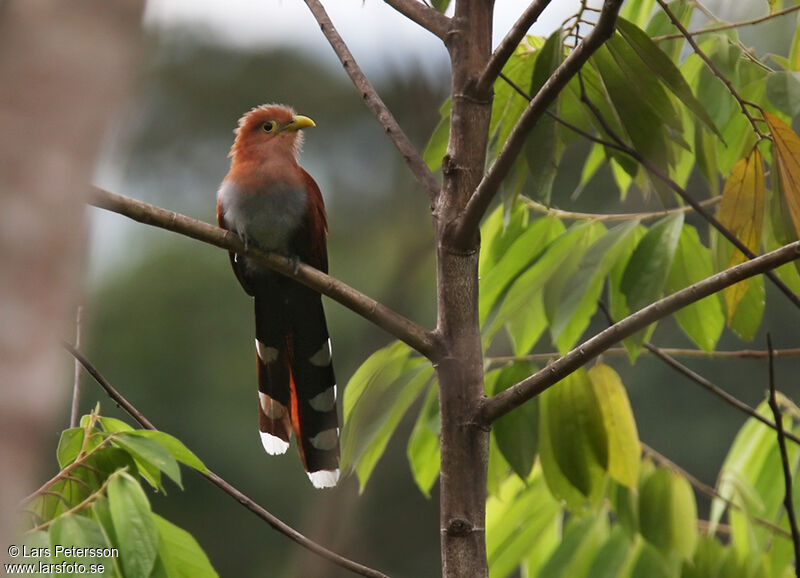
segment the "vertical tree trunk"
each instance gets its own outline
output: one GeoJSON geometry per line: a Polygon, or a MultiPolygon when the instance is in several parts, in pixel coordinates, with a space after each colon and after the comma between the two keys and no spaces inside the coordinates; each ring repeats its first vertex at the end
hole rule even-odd
{"type": "Polygon", "coordinates": [[[473,418],[478,403],[484,394],[482,355],[478,315],[478,263],[479,239],[477,235],[465,246],[455,243],[448,233],[464,206],[483,176],[491,108],[491,97],[476,94],[473,87],[491,54],[491,27],[493,2],[484,0],[461,0],[457,3],[452,30],[446,39],[452,66],[452,104],[450,140],[443,166],[443,188],[435,208],[438,264],[437,272],[439,316],[437,330],[446,353],[438,366],[441,420],[441,499],[440,522],[443,577],[474,577],[488,576],[485,543],[485,499],[488,456],[488,431],[478,427],[473,418]]]}
{"type": "Polygon", "coordinates": [[[58,341],[75,334],[71,328],[83,266],[86,206],[95,156],[108,122],[125,96],[135,65],[143,2],[14,0],[0,3],[0,177],[0,294],[3,300],[0,309],[0,462],[4,471],[0,491],[0,544],[9,545],[19,528],[16,513],[19,500],[38,486],[55,464],[53,452],[60,430],[69,424],[64,378],[71,363],[58,341]]]}

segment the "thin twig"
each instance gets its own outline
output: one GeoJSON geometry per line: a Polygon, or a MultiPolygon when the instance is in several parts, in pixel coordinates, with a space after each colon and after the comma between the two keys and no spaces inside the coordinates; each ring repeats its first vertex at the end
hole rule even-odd
{"type": "MultiPolygon", "coordinates": [[[[274,529],[283,534],[304,548],[335,564],[356,574],[372,578],[389,578],[379,571],[362,565],[331,551],[308,538],[272,514],[238,489],[210,470],[205,472],[200,472],[203,476],[233,498],[247,509],[266,522],[274,529]]],[[[116,390],[100,372],[85,356],[70,345],[65,343],[64,346],[118,405],[146,430],[158,430],[138,409],[116,390]]]]}
{"type": "MultiPolygon", "coordinates": [[[[735,408],[771,428],[777,430],[776,424],[760,414],[753,408],[713,383],[708,379],[682,364],[659,348],[651,343],[647,342],[642,345],[646,350],[672,368],[735,408]]],[[[604,302],[598,302],[599,307],[604,314],[609,324],[613,324],[614,320],[608,308],[604,302]]],[[[788,434],[794,442],[800,445],[800,437],[788,434]]]]}
{"type": "Polygon", "coordinates": [[[436,199],[440,190],[440,186],[433,174],[422,159],[420,154],[408,138],[361,69],[344,41],[337,31],[324,8],[319,0],[304,0],[318,23],[323,33],[339,59],[365,103],[381,125],[389,138],[400,152],[406,163],[419,182],[423,186],[432,202],[436,199]]]}
{"type": "MultiPolygon", "coordinates": [[[[73,395],[72,396],[70,420],[70,428],[74,428],[78,426],[80,402],[81,382],[81,376],[80,365],[75,359],[74,366],[73,395]]],[[[81,348],[82,307],[78,305],[76,315],[76,325],[75,348],[81,348]]]]}
{"type": "Polygon", "coordinates": [[[487,425],[536,396],[615,344],[676,311],[738,282],[800,258],[800,240],[723,271],[661,299],[618,322],[579,345],[540,371],[490,398],[484,399],[478,409],[477,422],[487,425]]]}
{"type": "Polygon", "coordinates": [[[695,53],[701,58],[716,77],[725,85],[729,92],[737,102],[743,115],[748,119],[754,131],[760,139],[764,139],[768,138],[758,125],[762,120],[753,116],[748,109],[748,106],[761,112],[762,110],[760,106],[744,99],[738,92],[731,81],[720,71],[714,63],[699,46],[693,37],[671,10],[665,0],[656,0],[662,9],[673,24],[690,45],[695,53]]]}
{"type": "Polygon", "coordinates": [[[431,7],[415,0],[384,0],[385,3],[389,5],[397,11],[418,24],[444,41],[450,28],[450,18],[431,7]]]}
{"type": "MultiPolygon", "coordinates": [[[[705,34],[717,32],[758,24],[784,15],[795,11],[800,10],[800,5],[795,5],[754,19],[730,23],[707,28],[702,30],[688,31],[688,35],[694,37],[705,34]]],[[[658,42],[685,37],[684,33],[674,33],[651,38],[654,42],[658,42]]]]}
{"type": "MultiPolygon", "coordinates": [[[[640,442],[643,452],[654,460],[686,478],[692,486],[705,495],[713,499],[718,499],[722,501],[731,509],[739,511],[744,511],[740,505],[719,493],[716,489],[704,483],[684,469],[660,453],[643,442],[640,442]]],[[[790,533],[781,528],[777,525],[769,521],[752,515],[751,519],[755,522],[770,530],[776,534],[786,538],[791,538],[790,533]]]]}
{"type": "MultiPolygon", "coordinates": [[[[764,359],[769,356],[769,352],[765,350],[721,350],[707,352],[699,349],[675,348],[659,347],[660,351],[673,357],[681,357],[715,359],[764,359]]],[[[557,352],[534,353],[518,356],[488,356],[484,359],[492,365],[528,361],[547,361],[556,359],[561,355],[557,352]]],[[[775,358],[800,356],[800,348],[777,349],[773,353],[775,358]]],[[[628,355],[628,350],[621,347],[607,349],[602,355],[614,355],[619,356],[628,355]]]]}
{"type": "Polygon", "coordinates": [[[774,370],[774,360],[772,355],[773,347],[770,333],[767,333],[767,346],[770,353],[769,362],[769,406],[773,414],[776,426],[778,443],[781,457],[781,463],[784,476],[784,506],[787,512],[793,543],[795,558],[795,568],[796,576],[800,577],[800,532],[793,504],[792,473],[786,445],[787,432],[784,431],[782,413],[777,401],[774,370]]]}
{"type": "Polygon", "coordinates": [[[502,182],[508,174],[522,149],[525,139],[570,80],[577,74],[585,63],[613,34],[622,0],[605,0],[603,8],[597,23],[594,28],[586,37],[566,58],[550,76],[522,114],[494,162],[485,175],[467,203],[456,225],[454,238],[457,244],[468,246],[476,231],[489,205],[496,195],[502,182]]]}
{"type": "MultiPolygon", "coordinates": [[[[618,147],[633,158],[655,177],[664,183],[688,204],[707,222],[721,234],[749,259],[754,259],[757,255],[745,245],[727,228],[686,191],[658,167],[625,142],[614,130],[603,116],[601,112],[587,95],[579,73],[581,95],[580,98],[600,124],[604,132],[617,143],[618,147]]],[[[791,290],[772,270],[764,273],[777,288],[789,298],[796,307],[800,308],[800,297],[791,290]]]]}
{"type": "Polygon", "coordinates": [[[533,0],[494,50],[487,64],[476,85],[476,93],[481,94],[488,93],[516,48],[525,36],[528,30],[537,20],[546,7],[550,4],[551,0],[533,0]]]}
{"type": "MultiPolygon", "coordinates": [[[[675,214],[688,212],[694,209],[690,206],[685,206],[658,211],[635,213],[605,214],[577,212],[562,210],[544,205],[522,195],[521,200],[534,211],[563,219],[567,219],[588,220],[596,222],[605,222],[639,220],[644,221],[660,218],[675,214]]],[[[721,196],[717,196],[703,201],[700,204],[705,207],[715,205],[721,201],[721,196]]]]}
{"type": "Polygon", "coordinates": [[[212,225],[147,203],[112,193],[95,187],[91,205],[120,214],[139,222],[178,233],[215,246],[260,260],[273,269],[333,299],[403,341],[429,359],[435,360],[439,354],[437,342],[429,331],[342,282],[312,267],[277,254],[261,250],[251,244],[247,248],[235,234],[212,225]]]}

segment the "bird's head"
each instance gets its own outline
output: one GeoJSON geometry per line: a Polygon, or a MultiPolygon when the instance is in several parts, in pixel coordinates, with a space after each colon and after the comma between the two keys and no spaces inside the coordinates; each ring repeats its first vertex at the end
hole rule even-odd
{"type": "Polygon", "coordinates": [[[315,123],[310,118],[300,115],[296,115],[290,107],[279,105],[270,104],[256,107],[244,115],[239,121],[238,126],[234,131],[236,137],[229,155],[235,159],[245,160],[241,157],[254,157],[267,158],[273,155],[290,155],[295,159],[302,145],[302,136],[301,129],[314,127],[315,123]]]}

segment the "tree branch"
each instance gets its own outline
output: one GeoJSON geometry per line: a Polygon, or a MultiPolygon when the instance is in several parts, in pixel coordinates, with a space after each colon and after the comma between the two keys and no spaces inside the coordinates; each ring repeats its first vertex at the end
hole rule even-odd
{"type": "MultiPolygon", "coordinates": [[[[769,356],[769,352],[765,350],[754,350],[750,349],[738,350],[722,350],[706,352],[698,349],[676,348],[658,347],[662,353],[675,357],[683,357],[713,359],[764,359],[769,356]]],[[[518,356],[485,356],[485,361],[493,365],[498,364],[531,361],[547,362],[558,358],[559,352],[546,352],[542,353],[534,353],[518,356]]],[[[800,356],[800,348],[777,349],[773,351],[774,358],[800,356]]],[[[618,347],[605,350],[602,355],[609,355],[626,356],[629,352],[624,348],[618,347]]]]}
{"type": "Polygon", "coordinates": [[[444,41],[450,29],[450,18],[439,12],[433,8],[415,0],[383,0],[389,5],[397,11],[438,37],[444,41]]]}
{"type": "MultiPolygon", "coordinates": [[[[705,34],[711,33],[758,24],[784,15],[795,11],[800,10],[800,5],[795,5],[766,15],[758,18],[715,26],[700,30],[692,31],[688,31],[687,34],[693,37],[705,34]]],[[[685,37],[683,33],[680,32],[651,38],[654,42],[658,42],[685,37]]]]}
{"type": "MultiPolygon", "coordinates": [[[[730,394],[690,368],[682,364],[658,347],[649,342],[644,342],[643,347],[650,353],[670,367],[724,401],[730,405],[774,430],[778,430],[778,425],[761,415],[752,407],[730,394]]],[[[599,305],[610,326],[615,322],[605,303],[600,300],[599,305]]],[[[791,440],[800,445],[800,438],[790,432],[786,434],[791,440]]],[[[771,351],[766,351],[767,355],[771,358],[771,351]]]]}
{"type": "Polygon", "coordinates": [[[534,97],[514,128],[490,169],[486,173],[465,207],[463,212],[456,224],[455,239],[457,244],[467,246],[474,236],[479,224],[489,205],[497,193],[502,182],[508,174],[521,150],[527,136],[567,84],[578,72],[595,51],[600,48],[613,33],[622,0],[605,0],[603,8],[595,27],[578,46],[574,49],[554,72],[534,97]]]}
{"type": "Polygon", "coordinates": [[[761,112],[761,107],[751,102],[747,101],[740,95],[731,82],[717,67],[714,63],[699,46],[693,37],[671,10],[665,0],[656,0],[664,12],[673,24],[690,45],[697,56],[701,58],[716,77],[725,85],[729,92],[737,102],[743,115],[748,119],[754,131],[760,139],[767,138],[757,123],[764,120],[753,117],[747,107],[751,107],[761,112]]]}
{"type": "MultiPolygon", "coordinates": [[[[288,537],[302,547],[323,558],[335,564],[356,574],[372,578],[388,578],[388,576],[374,569],[362,565],[327,549],[308,538],[272,514],[253,500],[211,470],[200,472],[205,478],[229,495],[247,509],[266,522],[274,529],[288,537]]],[[[117,391],[92,363],[80,352],[68,343],[62,344],[118,405],[145,429],[157,431],[156,427],[131,403],[117,391]]]]}
{"type": "MultiPolygon", "coordinates": [[[[617,214],[609,213],[605,214],[601,213],[585,213],[562,210],[544,205],[522,195],[521,199],[528,207],[537,212],[563,219],[589,220],[596,222],[605,222],[639,220],[650,220],[660,218],[679,213],[685,213],[693,210],[692,206],[685,206],[657,211],[637,213],[621,213],[617,214]]],[[[700,206],[707,206],[714,205],[720,202],[722,197],[718,196],[700,202],[700,206]]]]}
{"type": "Polygon", "coordinates": [[[109,192],[95,187],[96,195],[91,202],[94,206],[120,214],[142,223],[175,232],[227,250],[258,259],[274,270],[295,280],[336,301],[401,340],[432,361],[437,360],[440,355],[438,345],[431,332],[342,282],[303,263],[297,263],[286,257],[250,246],[246,248],[240,239],[233,233],[204,222],[136,200],[109,192]]]}
{"type": "MultiPolygon", "coordinates": [[[[366,105],[377,119],[390,139],[401,154],[408,166],[419,182],[427,192],[432,203],[439,194],[440,185],[396,120],[356,62],[348,47],[333,25],[328,15],[319,0],[304,0],[318,23],[323,33],[359,92],[366,105]]],[[[397,4],[409,5],[407,0],[397,4]]]]}
{"type": "Polygon", "coordinates": [[[777,433],[777,439],[780,452],[782,469],[784,476],[784,507],[787,512],[792,537],[795,559],[795,565],[796,575],[800,575],[800,531],[793,505],[792,472],[792,467],[790,466],[786,443],[787,432],[783,429],[783,417],[777,400],[774,371],[774,365],[772,353],[773,349],[771,337],[767,332],[767,346],[770,353],[769,360],[769,399],[768,403],[775,421],[777,433]]]}
{"type": "Polygon", "coordinates": [[[530,27],[536,22],[543,11],[552,0],[533,0],[493,52],[483,72],[476,85],[476,91],[480,94],[488,94],[499,75],[516,48],[525,36],[530,27]]]}
{"type": "Polygon", "coordinates": [[[717,292],[735,283],[800,258],[800,240],[721,272],[662,299],[636,312],[599,333],[535,374],[491,398],[484,399],[476,417],[480,423],[487,425],[544,391],[616,343],[655,322],[694,302],[717,292]]]}

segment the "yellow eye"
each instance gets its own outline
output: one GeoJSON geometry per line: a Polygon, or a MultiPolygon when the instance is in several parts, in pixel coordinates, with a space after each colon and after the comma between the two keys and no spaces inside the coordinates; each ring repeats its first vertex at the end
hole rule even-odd
{"type": "Polygon", "coordinates": [[[274,121],[267,121],[262,124],[262,130],[267,133],[273,133],[277,125],[274,121]]]}

